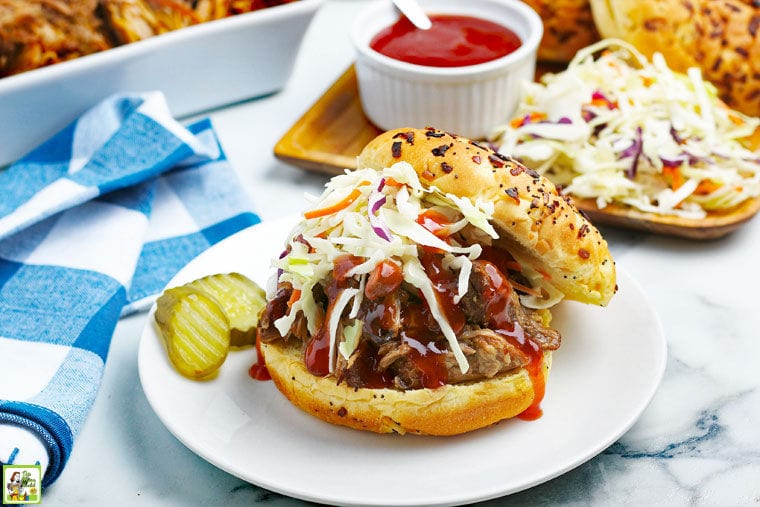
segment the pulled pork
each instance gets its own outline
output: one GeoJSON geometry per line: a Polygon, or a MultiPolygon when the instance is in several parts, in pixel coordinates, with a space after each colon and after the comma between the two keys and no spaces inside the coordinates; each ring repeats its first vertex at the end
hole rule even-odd
{"type": "Polygon", "coordinates": [[[64,0],[0,0],[0,77],[30,70],[107,49],[113,45],[105,33],[102,20],[96,13],[99,1],[95,0],[68,1],[64,0]]]}
{"type": "Polygon", "coordinates": [[[6,76],[50,65],[136,41],[192,25],[285,3],[294,0],[0,0],[0,77],[6,76]]]}
{"type": "MultiPolygon", "coordinates": [[[[404,390],[475,381],[489,378],[528,365],[530,358],[525,346],[526,341],[544,350],[556,350],[562,341],[559,332],[545,325],[539,313],[521,305],[518,295],[510,286],[507,278],[492,262],[478,260],[473,262],[468,291],[457,306],[444,300],[451,295],[454,277],[448,280],[438,277],[438,287],[447,287],[438,294],[469,365],[468,372],[462,372],[427,305],[415,288],[401,282],[384,282],[398,277],[373,273],[365,286],[365,295],[356,318],[363,322],[360,343],[348,359],[337,353],[334,373],[338,380],[354,388],[371,387],[389,387],[404,390]]],[[[293,292],[289,284],[281,284],[276,296],[269,304],[261,319],[261,339],[266,342],[282,339],[273,325],[274,320],[287,313],[287,304],[293,292]]],[[[349,279],[341,288],[342,279],[330,277],[325,286],[315,289],[315,301],[322,301],[324,308],[348,284],[355,286],[355,280],[349,279]]],[[[306,348],[309,340],[300,314],[285,339],[301,340],[306,348]]],[[[351,322],[344,314],[338,325],[338,336],[342,336],[343,327],[351,322]]],[[[389,267],[377,268],[380,274],[383,269],[389,273],[389,267]]]]}

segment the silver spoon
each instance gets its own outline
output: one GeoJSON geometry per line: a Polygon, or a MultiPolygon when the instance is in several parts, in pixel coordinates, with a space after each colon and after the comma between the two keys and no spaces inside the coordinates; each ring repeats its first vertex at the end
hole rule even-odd
{"type": "Polygon", "coordinates": [[[394,4],[401,12],[406,17],[407,17],[412,24],[419,29],[424,30],[430,29],[432,25],[431,21],[417,1],[418,0],[392,0],[394,4]]]}

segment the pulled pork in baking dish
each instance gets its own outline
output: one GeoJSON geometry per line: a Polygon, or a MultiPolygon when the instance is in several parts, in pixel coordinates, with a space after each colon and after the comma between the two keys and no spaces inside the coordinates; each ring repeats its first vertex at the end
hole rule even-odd
{"type": "Polygon", "coordinates": [[[0,77],[7,76],[65,61],[188,26],[285,3],[294,0],[0,0],[0,77]]]}

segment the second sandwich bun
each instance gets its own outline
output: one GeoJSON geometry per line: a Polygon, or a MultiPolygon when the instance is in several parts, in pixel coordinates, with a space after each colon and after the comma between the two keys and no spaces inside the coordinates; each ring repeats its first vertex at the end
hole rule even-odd
{"type": "Polygon", "coordinates": [[[544,25],[544,33],[538,49],[538,59],[546,62],[567,63],[573,58],[578,50],[599,40],[599,35],[596,29],[589,0],[524,0],[526,4],[532,7],[540,16],[544,25]]]}
{"type": "Polygon", "coordinates": [[[621,39],[633,45],[649,59],[655,51],[662,53],[672,70],[684,72],[691,67],[700,68],[704,77],[715,85],[721,97],[730,107],[752,116],[760,116],[760,6],[755,2],[739,0],[726,0],[718,2],[710,0],[683,1],[590,0],[595,23],[602,37],[621,39]]]}

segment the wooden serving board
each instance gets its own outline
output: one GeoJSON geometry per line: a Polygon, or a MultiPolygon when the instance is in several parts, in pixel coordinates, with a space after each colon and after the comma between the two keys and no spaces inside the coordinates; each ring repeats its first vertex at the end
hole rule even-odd
{"type": "Polygon", "coordinates": [[[710,212],[703,220],[687,219],[671,215],[662,215],[647,213],[627,207],[611,204],[602,209],[598,208],[593,200],[573,198],[573,200],[579,209],[585,212],[593,223],[606,225],[698,240],[717,239],[733,231],[750,219],[760,210],[760,198],[748,199],[737,207],[725,212],[710,212]]]}
{"type": "MultiPolygon", "coordinates": [[[[287,132],[274,146],[274,154],[280,160],[307,170],[333,175],[355,168],[356,158],[367,143],[382,132],[367,119],[361,107],[354,69],[352,65],[337,80],[287,132]]],[[[667,215],[646,213],[623,206],[610,205],[600,210],[593,200],[573,199],[578,208],[585,212],[594,223],[692,239],[703,240],[719,238],[731,232],[753,217],[760,209],[760,197],[746,201],[737,207],[725,212],[710,212],[705,219],[696,220],[667,215]]],[[[544,72],[551,69],[538,68],[538,74],[544,72]]]]}
{"type": "Polygon", "coordinates": [[[304,169],[333,175],[355,167],[357,157],[365,145],[382,132],[369,121],[364,114],[359,98],[355,72],[352,64],[337,80],[289,130],[274,147],[274,155],[284,161],[304,169]]]}

